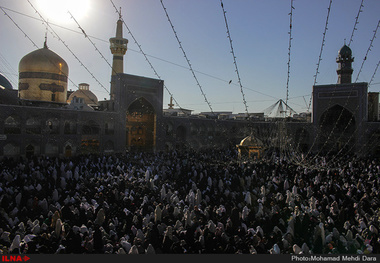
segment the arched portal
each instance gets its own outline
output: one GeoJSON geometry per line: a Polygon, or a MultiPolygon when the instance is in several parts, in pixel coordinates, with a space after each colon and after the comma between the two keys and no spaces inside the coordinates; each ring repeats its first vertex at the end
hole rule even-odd
{"type": "Polygon", "coordinates": [[[334,154],[339,153],[349,153],[354,151],[355,139],[356,139],[355,118],[351,112],[343,107],[339,105],[335,105],[327,110],[321,115],[320,122],[320,150],[325,153],[334,154]]]}
{"type": "Polygon", "coordinates": [[[30,144],[26,146],[25,150],[26,158],[30,159],[30,158],[34,156],[35,152],[35,147],[32,145],[30,144]]]}
{"type": "Polygon", "coordinates": [[[71,145],[67,144],[69,145],[66,145],[65,150],[65,157],[71,157],[72,155],[72,149],[71,145]]]}
{"type": "Polygon", "coordinates": [[[155,147],[156,143],[156,115],[155,111],[153,107],[146,99],[141,97],[133,102],[128,108],[126,116],[127,120],[126,125],[126,129],[128,133],[126,137],[126,147],[133,151],[153,151],[155,147]]]}

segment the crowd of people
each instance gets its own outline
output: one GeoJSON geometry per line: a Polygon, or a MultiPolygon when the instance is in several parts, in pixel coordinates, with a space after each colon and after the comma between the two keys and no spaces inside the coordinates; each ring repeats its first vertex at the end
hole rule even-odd
{"type": "Polygon", "coordinates": [[[312,169],[302,165],[296,165],[285,159],[263,159],[243,162],[238,160],[236,150],[221,151],[211,150],[206,152],[180,151],[153,153],[130,153],[106,156],[90,155],[71,158],[34,157],[30,159],[3,158],[0,162],[0,253],[7,254],[101,253],[124,254],[212,254],[329,254],[380,254],[380,237],[378,231],[380,224],[379,188],[380,184],[380,165],[377,160],[361,159],[352,157],[337,165],[334,169],[312,169]]]}

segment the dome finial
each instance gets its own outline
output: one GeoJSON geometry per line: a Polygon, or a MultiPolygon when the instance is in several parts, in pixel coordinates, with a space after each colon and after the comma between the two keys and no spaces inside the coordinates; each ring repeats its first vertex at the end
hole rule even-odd
{"type": "Polygon", "coordinates": [[[48,48],[47,45],[47,32],[46,30],[45,35],[44,48],[48,48]]]}

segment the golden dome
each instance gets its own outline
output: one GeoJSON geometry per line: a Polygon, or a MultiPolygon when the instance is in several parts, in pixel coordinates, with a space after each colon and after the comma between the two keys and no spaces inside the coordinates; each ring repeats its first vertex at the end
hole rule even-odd
{"type": "Polygon", "coordinates": [[[94,93],[89,90],[89,84],[85,83],[80,83],[79,85],[79,89],[71,94],[70,95],[68,99],[68,103],[70,103],[73,99],[75,97],[79,98],[83,98],[85,103],[86,104],[90,106],[98,106],[98,99],[94,93]]]}
{"type": "Polygon", "coordinates": [[[43,72],[54,73],[64,75],[67,77],[69,72],[67,63],[58,55],[54,52],[49,49],[45,46],[45,47],[34,51],[24,56],[21,60],[19,64],[19,72],[43,72]]]}
{"type": "Polygon", "coordinates": [[[44,46],[45,47],[34,51],[24,56],[19,63],[19,97],[22,99],[38,101],[46,101],[62,103],[66,103],[67,97],[67,88],[68,74],[69,72],[67,63],[58,55],[52,51],[48,49],[45,42],[44,46]]]}
{"type": "Polygon", "coordinates": [[[256,137],[252,135],[246,137],[240,142],[239,146],[250,146],[263,147],[263,144],[261,140],[256,137]]]}

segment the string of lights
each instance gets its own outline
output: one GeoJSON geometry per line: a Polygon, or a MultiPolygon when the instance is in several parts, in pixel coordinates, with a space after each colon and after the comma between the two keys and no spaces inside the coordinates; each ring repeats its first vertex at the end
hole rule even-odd
{"type": "Polygon", "coordinates": [[[15,70],[4,56],[0,52],[0,73],[6,74],[8,75],[7,78],[11,83],[12,85],[16,86],[18,82],[17,75],[18,77],[18,73],[17,70],[15,70]]]}
{"type": "Polygon", "coordinates": [[[364,6],[363,4],[364,0],[361,1],[361,2],[357,16],[356,16],[354,25],[350,39],[349,43],[348,44],[349,48],[350,46],[350,45],[353,40],[354,33],[357,29],[357,27],[355,26],[357,26],[360,13],[363,12],[362,9],[364,6]]]}
{"type": "Polygon", "coordinates": [[[233,47],[232,40],[229,29],[226,14],[226,12],[224,8],[223,1],[221,0],[221,5],[223,12],[225,23],[226,28],[227,32],[227,36],[229,40],[230,43],[231,53],[233,57],[233,62],[235,67],[235,71],[237,75],[238,81],[238,82],[242,96],[243,101],[247,115],[248,119],[249,118],[249,114],[248,109],[247,102],[245,98],[245,94],[244,93],[238,68],[236,58],[233,47]]]}
{"type": "MultiPolygon", "coordinates": [[[[112,66],[101,52],[97,47],[95,43],[93,42],[89,36],[85,31],[80,25],[78,21],[75,18],[69,10],[68,12],[70,16],[74,21],[85,37],[86,38],[87,38],[94,47],[96,51],[100,54],[101,58],[106,62],[114,73],[116,73],[112,66]]],[[[83,91],[82,93],[86,95],[83,91]]]]}
{"type": "MultiPolygon", "coordinates": [[[[148,54],[141,50],[137,50],[130,48],[127,49],[130,51],[135,52],[146,56],[145,60],[146,59],[149,65],[150,64],[149,57],[155,59],[189,70],[189,68],[185,66],[152,55],[148,54]]],[[[43,20],[39,18],[28,15],[24,13],[20,12],[4,7],[0,7],[6,10],[28,18],[43,22],[43,20]]],[[[229,80],[224,79],[201,71],[195,70],[193,71],[197,73],[229,84],[229,80]]],[[[242,87],[246,90],[249,90],[261,95],[272,98],[277,101],[281,98],[279,98],[245,86],[242,87]]],[[[49,23],[50,26],[54,26],[77,34],[83,34],[83,32],[66,27],[50,22],[49,23]]],[[[102,39],[98,37],[87,34],[89,38],[103,42],[108,44],[108,40],[102,39]]],[[[129,31],[128,33],[134,38],[124,21],[123,21],[125,26],[129,31]]],[[[153,66],[154,73],[160,80],[160,78],[153,66]]],[[[164,84],[165,89],[166,89],[170,95],[171,93],[164,84]]],[[[232,82],[231,85],[238,86],[238,84],[232,82]]],[[[115,5],[114,6],[119,13],[115,5]]],[[[177,105],[178,107],[178,103],[176,101],[177,105]]],[[[175,100],[174,98],[173,96],[173,100],[175,100]]]]}
{"type": "MultiPolygon", "coordinates": [[[[14,23],[14,24],[24,35],[33,45],[35,47],[38,49],[39,49],[39,47],[28,35],[12,18],[11,16],[7,14],[5,10],[1,7],[0,7],[8,18],[14,23]]],[[[72,85],[78,88],[78,85],[73,82],[68,76],[63,73],[61,74],[64,74],[66,76],[72,85]]],[[[91,100],[93,101],[93,99],[91,98],[86,94],[82,91],[81,92],[91,100]]],[[[57,67],[58,66],[53,63],[52,64],[57,67]]]]}
{"type": "MultiPolygon", "coordinates": [[[[323,34],[322,42],[320,50],[320,52],[317,64],[316,72],[314,76],[314,81],[313,86],[316,85],[319,72],[320,63],[322,59],[322,57],[323,49],[325,45],[325,41],[326,35],[328,28],[328,23],[331,9],[332,1],[333,0],[330,0],[328,10],[325,24],[325,28],[323,34]]],[[[308,110],[309,112],[311,105],[312,99],[312,95],[309,102],[308,110]]]]}
{"type": "MultiPolygon", "coordinates": [[[[149,65],[150,67],[153,71],[156,77],[161,80],[161,78],[157,71],[156,70],[153,65],[148,58],[148,55],[143,51],[142,47],[132,33],[130,29],[123,19],[122,21],[128,32],[131,36],[134,41],[134,42],[138,47],[140,52],[144,57],[146,61],[149,65]]],[[[165,84],[164,83],[164,88],[173,99],[174,103],[175,101],[176,106],[182,109],[178,102],[175,98],[173,94],[165,84]]],[[[119,15],[121,18],[121,11],[117,9],[117,8],[113,1],[111,0],[110,1],[116,11],[119,15]]]]}
{"type": "Polygon", "coordinates": [[[287,72],[286,92],[286,102],[285,100],[286,108],[286,113],[288,109],[289,90],[290,72],[291,53],[292,37],[292,27],[293,11],[294,7],[293,4],[293,0],[291,0],[291,7],[289,15],[290,17],[289,30],[288,35],[289,33],[289,40],[288,53],[287,72]]]}
{"type": "Polygon", "coordinates": [[[196,82],[196,83],[200,90],[202,95],[203,95],[205,101],[210,109],[211,112],[215,115],[215,114],[212,108],[211,104],[208,100],[205,93],[204,92],[202,87],[199,82],[193,69],[191,64],[178,36],[177,32],[176,32],[173,24],[172,23],[166,8],[162,0],[160,0],[161,4],[163,8],[169,23],[170,23],[172,29],[176,39],[183,54],[191,72],[196,82]]]}
{"type": "Polygon", "coordinates": [[[64,44],[64,45],[74,57],[80,64],[82,67],[86,69],[86,70],[99,85],[109,94],[111,94],[110,93],[107,88],[105,88],[103,84],[100,83],[100,82],[94,75],[84,64],[78,57],[69,47],[55,31],[43,17],[33,5],[30,1],[31,0],[27,0],[28,2],[35,11],[43,21],[43,23],[51,30],[49,31],[53,36],[58,37],[56,38],[64,44]]]}
{"type": "Polygon", "coordinates": [[[95,44],[87,34],[84,29],[83,29],[75,18],[69,10],[68,12],[70,16],[72,20],[73,19],[75,23],[76,23],[78,27],[82,32],[85,37],[86,38],[88,39],[95,49],[100,55],[103,60],[109,65],[113,72],[115,72],[115,71],[112,66],[108,61],[97,47],[95,44]]]}
{"type": "MultiPolygon", "coordinates": [[[[350,136],[349,138],[345,138],[345,143],[337,153],[331,158],[330,162],[333,163],[335,160],[340,161],[345,157],[337,157],[343,155],[344,151],[348,152],[352,151],[354,147],[356,147],[355,152],[359,157],[363,152],[365,148],[365,147],[372,146],[368,144],[377,145],[378,145],[376,141],[375,143],[376,137],[376,133],[372,133],[370,138],[365,138],[363,134],[367,134],[369,130],[367,125],[366,131],[363,133],[357,132],[364,127],[361,126],[363,125],[357,125],[355,131],[351,132],[350,131],[350,136]],[[361,145],[360,149],[354,144],[351,143],[351,147],[347,148],[350,144],[351,140],[355,140],[359,142],[363,142],[363,140],[365,141],[361,145]],[[356,134],[361,134],[360,137],[355,138],[356,134]]],[[[348,129],[351,124],[355,122],[355,121],[353,116],[358,112],[359,112],[360,106],[365,102],[366,96],[363,96],[360,101],[357,105],[356,109],[353,111],[353,115],[350,119],[347,123],[345,128],[342,133],[338,141],[342,139],[341,138],[344,132],[348,129]]],[[[367,149],[367,153],[371,151],[371,149],[367,149]]]]}
{"type": "MultiPolygon", "coordinates": [[[[374,73],[373,73],[369,83],[368,82],[368,87],[370,87],[374,79],[378,68],[380,64],[380,60],[379,60],[375,68],[374,73]]],[[[376,84],[375,82],[374,84],[376,84]]]]}
{"type": "MultiPolygon", "coordinates": [[[[328,8],[324,31],[323,34],[322,42],[319,55],[318,60],[316,71],[316,73],[314,76],[314,82],[313,87],[317,82],[317,76],[319,72],[320,63],[322,59],[323,47],[324,49],[326,35],[328,28],[328,23],[331,9],[332,1],[333,0],[330,0],[328,8]]],[[[313,150],[320,136],[320,132],[317,132],[316,136],[314,136],[314,139],[306,155],[305,154],[302,161],[306,161],[308,157],[312,154],[312,150],[313,150]]],[[[307,112],[310,112],[310,109],[313,96],[311,94],[309,102],[309,104],[307,107],[307,112]]],[[[331,105],[332,99],[331,97],[329,100],[329,105],[331,105]]],[[[318,154],[316,154],[314,160],[318,158],[318,154]]],[[[324,123],[325,119],[321,121],[324,123]]],[[[334,86],[334,90],[335,92],[335,88],[334,86]]]]}
{"type": "MultiPolygon", "coordinates": [[[[303,156],[302,161],[304,161],[306,162],[308,157],[311,155],[315,156],[312,159],[313,161],[318,159],[321,152],[320,150],[315,154],[312,153],[313,150],[321,136],[321,131],[319,130],[317,130],[312,143],[307,153],[303,156]]],[[[327,108],[330,108],[332,105],[333,100],[332,99],[332,95],[329,99],[329,102],[327,108]]],[[[327,115],[324,115],[324,117],[321,123],[325,123],[327,115]]],[[[336,91],[336,85],[334,85],[334,87],[332,91],[332,93],[335,93],[336,91]]],[[[320,129],[320,127],[317,127],[317,129],[320,129]]],[[[336,126],[336,123],[335,124],[336,126]]]]}
{"type": "Polygon", "coordinates": [[[365,61],[368,59],[368,55],[371,50],[371,49],[373,46],[373,42],[376,37],[376,34],[378,29],[380,25],[380,19],[377,24],[376,29],[375,28],[374,33],[372,39],[370,40],[370,44],[363,59],[362,63],[357,75],[355,82],[357,82],[360,74],[364,65],[365,61]]]}
{"type": "Polygon", "coordinates": [[[8,14],[4,9],[3,7],[0,7],[1,9],[4,13],[14,24],[24,35],[34,46],[35,47],[38,49],[39,48],[35,42],[24,32],[21,28],[8,14]]]}

